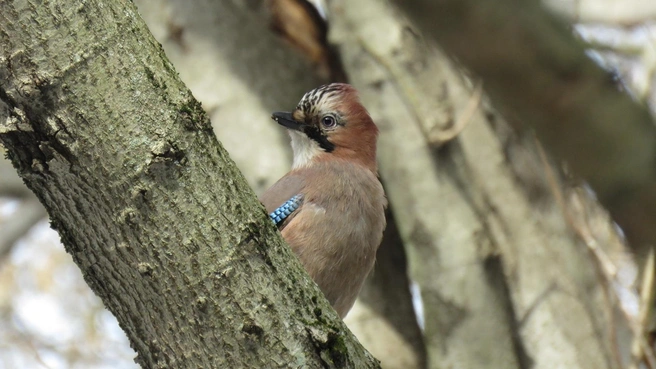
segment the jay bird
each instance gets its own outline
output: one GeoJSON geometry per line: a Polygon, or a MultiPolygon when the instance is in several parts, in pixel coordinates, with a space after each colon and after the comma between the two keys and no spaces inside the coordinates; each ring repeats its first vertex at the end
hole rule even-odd
{"type": "Polygon", "coordinates": [[[289,131],[293,153],[292,169],[259,197],[270,216],[309,274],[318,285],[335,310],[343,318],[352,307],[366,277],[374,266],[376,252],[380,244],[386,223],[384,212],[387,202],[382,186],[377,176],[376,145],[378,130],[365,108],[360,103],[355,89],[348,84],[334,83],[319,87],[306,93],[302,98],[293,112],[274,112],[272,118],[289,131]]]}

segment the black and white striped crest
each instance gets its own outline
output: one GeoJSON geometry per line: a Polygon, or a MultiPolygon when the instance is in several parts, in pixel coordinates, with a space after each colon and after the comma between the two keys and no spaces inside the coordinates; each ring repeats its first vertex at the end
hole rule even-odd
{"type": "Polygon", "coordinates": [[[330,105],[332,105],[345,88],[343,83],[333,83],[324,85],[323,85],[306,93],[299,102],[297,106],[297,109],[302,111],[306,116],[312,116],[316,115],[323,110],[329,110],[330,105]]]}

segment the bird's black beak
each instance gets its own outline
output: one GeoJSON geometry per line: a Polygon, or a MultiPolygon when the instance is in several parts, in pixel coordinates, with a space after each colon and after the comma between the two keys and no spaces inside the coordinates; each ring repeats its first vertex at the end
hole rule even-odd
{"type": "Polygon", "coordinates": [[[276,121],[279,124],[289,129],[299,131],[303,131],[304,124],[295,120],[290,112],[273,112],[272,115],[272,119],[276,121]]]}

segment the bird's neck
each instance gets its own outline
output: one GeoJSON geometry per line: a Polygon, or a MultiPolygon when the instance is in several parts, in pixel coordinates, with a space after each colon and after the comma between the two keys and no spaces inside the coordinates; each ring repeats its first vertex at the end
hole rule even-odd
{"type": "Polygon", "coordinates": [[[302,133],[294,131],[289,131],[291,139],[291,145],[293,152],[293,160],[292,169],[298,169],[309,165],[317,158],[323,154],[326,154],[316,141],[310,139],[302,133]]]}
{"type": "Polygon", "coordinates": [[[349,162],[360,165],[376,174],[377,170],[375,141],[370,142],[364,141],[361,146],[354,149],[337,146],[334,151],[328,153],[322,149],[317,142],[309,138],[302,133],[294,131],[289,131],[293,153],[293,160],[292,169],[299,169],[310,166],[313,164],[333,160],[340,160],[349,162]]]}

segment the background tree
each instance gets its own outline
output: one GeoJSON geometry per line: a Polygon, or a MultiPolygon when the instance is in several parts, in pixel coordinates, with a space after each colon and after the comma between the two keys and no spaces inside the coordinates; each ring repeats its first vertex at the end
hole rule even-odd
{"type": "MultiPolygon", "coordinates": [[[[621,278],[635,268],[605,214],[584,191],[543,153],[522,117],[504,111],[516,129],[511,131],[482,93],[480,81],[463,74],[419,32],[422,23],[412,24],[390,4],[366,0],[358,2],[333,1],[329,3],[331,49],[326,47],[316,15],[296,1],[248,2],[248,6],[230,2],[200,1],[136,2],[143,17],[188,86],[202,102],[221,141],[255,190],[262,190],[284,173],[290,158],[285,137],[268,118],[270,111],[292,107],[301,94],[324,78],[340,79],[345,71],[381,129],[379,156],[382,179],[386,186],[395,220],[388,231],[375,273],[347,322],[360,339],[388,368],[433,367],[624,367],[633,335],[628,328],[640,319],[630,307],[636,288],[621,278]],[[412,311],[405,265],[405,252],[416,303],[422,298],[424,311],[418,318],[425,326],[420,330],[412,311]],[[269,21],[283,38],[309,58],[313,65],[291,62],[296,55],[265,28],[269,21]],[[285,19],[296,26],[281,30],[279,17],[297,13],[305,8],[305,16],[285,19]],[[336,52],[343,68],[333,60],[336,52]],[[618,305],[617,295],[625,296],[618,305]]],[[[581,3],[576,19],[600,19],[589,3],[581,3]]],[[[52,366],[54,349],[39,341],[31,344],[52,366]]],[[[89,364],[90,357],[69,352],[70,362],[89,364]]],[[[615,13],[622,23],[636,22],[635,14],[615,13]]],[[[636,357],[650,357],[650,350],[635,350],[636,357]]],[[[473,53],[485,51],[470,40],[473,53]]],[[[650,98],[649,89],[641,88],[643,98],[650,98]]],[[[649,17],[648,4],[640,14],[649,17]]],[[[6,275],[18,275],[5,266],[6,275]]],[[[639,333],[633,342],[644,343],[639,333]]],[[[611,82],[603,88],[616,88],[611,82]]]]}

